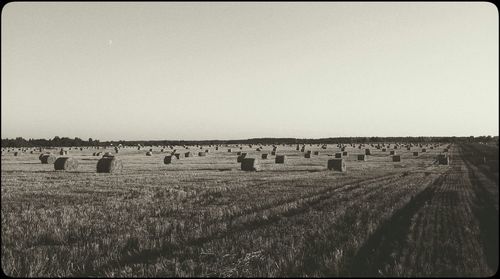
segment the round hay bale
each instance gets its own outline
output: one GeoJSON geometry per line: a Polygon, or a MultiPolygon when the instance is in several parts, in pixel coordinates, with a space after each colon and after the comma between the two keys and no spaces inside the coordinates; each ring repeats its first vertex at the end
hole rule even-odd
{"type": "Polygon", "coordinates": [[[206,156],[206,152],[198,152],[198,156],[201,157],[206,156]]]}
{"type": "Polygon", "coordinates": [[[308,152],[304,154],[304,158],[311,158],[311,153],[308,152]]]}
{"type": "Polygon", "coordinates": [[[102,158],[98,160],[97,165],[97,173],[108,173],[121,172],[123,168],[123,165],[121,160],[114,156],[106,157],[103,156],[102,158]]]}
{"type": "Polygon", "coordinates": [[[146,156],[152,156],[152,152],[151,151],[147,151],[149,152],[146,152],[146,156]]]}
{"type": "Polygon", "coordinates": [[[231,151],[232,153],[232,149],[228,149],[229,154],[231,151]]]}
{"type": "Polygon", "coordinates": [[[393,149],[391,152],[390,150],[390,155],[396,155],[396,153],[393,149]]]}
{"type": "Polygon", "coordinates": [[[342,153],[335,153],[335,158],[342,158],[342,153]]]}
{"type": "Polygon", "coordinates": [[[344,160],[340,158],[335,158],[337,159],[329,159],[327,162],[327,169],[336,171],[345,172],[346,170],[346,165],[344,160]]]}
{"type": "Polygon", "coordinates": [[[241,170],[246,171],[258,171],[260,170],[260,166],[258,160],[255,158],[243,158],[241,161],[241,170]]]}
{"type": "Polygon", "coordinates": [[[413,152],[413,156],[418,156],[420,154],[417,152],[413,152]]]}
{"type": "Polygon", "coordinates": [[[395,162],[400,162],[401,160],[401,156],[399,155],[393,155],[392,157],[392,161],[395,162]]]}
{"type": "Polygon", "coordinates": [[[357,157],[358,161],[366,161],[366,155],[364,154],[358,154],[357,157]]]}
{"type": "Polygon", "coordinates": [[[314,151],[313,154],[315,155],[319,155],[319,151],[314,151]]]}
{"type": "Polygon", "coordinates": [[[41,154],[39,158],[42,164],[54,164],[56,160],[56,156],[55,156],[51,154],[41,154]]]}
{"type": "Polygon", "coordinates": [[[174,153],[173,155],[176,159],[180,159],[180,153],[174,153]]]}
{"type": "Polygon", "coordinates": [[[55,170],[68,170],[66,171],[76,170],[78,167],[78,161],[70,157],[60,157],[55,160],[54,165],[55,170]]]}
{"type": "Polygon", "coordinates": [[[172,155],[168,155],[164,157],[164,164],[168,164],[172,163],[173,156],[172,155]]]}
{"type": "Polygon", "coordinates": [[[285,162],[286,156],[284,155],[276,155],[275,159],[275,163],[278,164],[284,164],[285,162]]]}
{"type": "Polygon", "coordinates": [[[437,158],[438,164],[443,165],[449,165],[449,157],[445,154],[438,154],[437,158]]]}
{"type": "Polygon", "coordinates": [[[365,155],[371,155],[371,153],[370,149],[365,149],[365,155]]]}
{"type": "Polygon", "coordinates": [[[40,159],[38,160],[41,160],[43,155],[51,154],[49,153],[51,152],[47,152],[40,154],[38,158],[40,159]]]}
{"type": "Polygon", "coordinates": [[[269,154],[265,153],[261,155],[262,160],[263,159],[267,159],[268,157],[268,155],[269,154]]]}
{"type": "Polygon", "coordinates": [[[18,153],[17,151],[13,153],[14,156],[18,156],[19,155],[19,151],[18,153]]]}

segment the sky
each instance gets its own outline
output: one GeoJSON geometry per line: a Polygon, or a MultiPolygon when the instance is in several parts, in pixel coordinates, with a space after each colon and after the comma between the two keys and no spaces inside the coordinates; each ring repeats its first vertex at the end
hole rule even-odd
{"type": "Polygon", "coordinates": [[[398,3],[394,2],[357,3],[337,2],[245,2],[166,2],[50,3],[12,2],[3,7],[1,19],[1,137],[48,138],[59,136],[114,140],[192,140],[279,137],[312,138],[362,136],[463,136],[498,135],[499,119],[499,50],[498,9],[489,2],[398,3]]]}

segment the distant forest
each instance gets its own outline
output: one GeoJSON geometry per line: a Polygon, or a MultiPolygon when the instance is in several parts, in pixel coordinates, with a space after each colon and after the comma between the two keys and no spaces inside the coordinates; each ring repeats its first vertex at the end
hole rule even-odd
{"type": "Polygon", "coordinates": [[[53,139],[26,139],[19,137],[12,139],[1,139],[1,148],[10,147],[61,147],[84,146],[102,146],[119,145],[138,146],[136,145],[147,146],[158,145],[162,146],[173,145],[189,145],[198,144],[202,145],[227,144],[315,144],[360,143],[393,142],[403,143],[418,142],[438,142],[461,143],[481,142],[486,143],[494,143],[498,145],[499,140],[498,136],[460,137],[338,137],[314,139],[284,138],[258,138],[235,140],[148,140],[126,141],[122,140],[116,141],[103,141],[91,139],[83,140],[77,137],[73,138],[55,136],[53,139]]]}

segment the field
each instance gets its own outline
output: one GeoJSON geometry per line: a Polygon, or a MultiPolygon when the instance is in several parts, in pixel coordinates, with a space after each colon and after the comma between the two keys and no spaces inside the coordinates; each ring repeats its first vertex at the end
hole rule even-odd
{"type": "Polygon", "coordinates": [[[109,151],[114,153],[113,149],[71,149],[68,155],[79,161],[78,171],[54,171],[53,164],[40,164],[38,152],[13,155],[13,151],[3,153],[1,165],[2,269],[7,275],[19,277],[73,276],[156,277],[188,276],[229,277],[416,276],[493,276],[498,266],[498,145],[454,144],[449,147],[450,165],[437,165],[436,158],[449,144],[435,144],[424,147],[399,148],[395,152],[401,156],[401,162],[392,162],[390,152],[394,144],[384,152],[371,146],[347,146],[346,172],[329,171],[326,167],[327,160],[341,150],[335,145],[328,145],[327,149],[307,144],[304,149],[320,152],[308,158],[294,146],[277,145],[277,154],[286,154],[285,164],[275,164],[271,146],[263,146],[261,151],[256,151],[257,146],[220,146],[188,147],[175,147],[182,157],[168,165],[163,164],[163,158],[167,153],[154,146],[152,156],[144,155],[149,148],[124,147],[116,154],[125,164],[122,173],[96,173],[97,157],[91,153],[109,151]],[[236,160],[238,150],[260,160],[261,172],[244,172],[236,160]],[[370,148],[372,155],[365,161],[358,161],[355,154],[364,154],[364,148],[370,148]],[[198,151],[210,150],[205,157],[198,157],[198,151]],[[270,153],[267,160],[259,159],[262,152],[270,153]],[[193,157],[183,158],[186,151],[191,151],[193,157]]]}

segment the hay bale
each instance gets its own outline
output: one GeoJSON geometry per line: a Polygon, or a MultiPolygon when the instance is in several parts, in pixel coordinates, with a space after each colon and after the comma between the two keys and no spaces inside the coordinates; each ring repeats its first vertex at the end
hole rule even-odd
{"type": "Polygon", "coordinates": [[[114,155],[110,152],[105,152],[103,155],[103,157],[113,157],[114,155]]]}
{"type": "Polygon", "coordinates": [[[276,151],[272,151],[271,154],[271,155],[275,156],[273,155],[276,155],[276,151]]]}
{"type": "Polygon", "coordinates": [[[67,170],[71,171],[72,170],[76,170],[78,167],[78,161],[70,157],[60,157],[55,160],[54,165],[55,170],[67,170]]]}
{"type": "Polygon", "coordinates": [[[46,152],[41,154],[40,154],[38,158],[40,159],[38,160],[41,160],[43,155],[52,154],[50,152],[46,152]]]}
{"type": "Polygon", "coordinates": [[[232,151],[232,149],[228,149],[228,152],[231,153],[232,151]]]}
{"type": "Polygon", "coordinates": [[[366,161],[366,155],[364,154],[358,154],[357,156],[357,160],[360,161],[366,161]]]}
{"type": "Polygon", "coordinates": [[[396,153],[393,149],[391,152],[390,150],[390,155],[396,155],[396,153]]]}
{"type": "Polygon", "coordinates": [[[191,153],[189,152],[187,152],[184,154],[186,158],[191,157],[191,153]]]}
{"type": "Polygon", "coordinates": [[[180,153],[175,153],[172,155],[174,155],[176,159],[180,159],[180,153]]]}
{"type": "Polygon", "coordinates": [[[365,149],[365,155],[371,155],[371,153],[370,149],[365,149]]]}
{"type": "Polygon", "coordinates": [[[242,153],[243,152],[239,151],[235,154],[237,155],[241,155],[242,153]]]}
{"type": "Polygon", "coordinates": [[[205,153],[209,153],[209,150],[207,149],[206,148],[205,153]]]}
{"type": "Polygon", "coordinates": [[[146,156],[152,156],[152,152],[151,151],[147,151],[149,152],[146,152],[146,156]]]}
{"type": "Polygon", "coordinates": [[[327,163],[327,169],[337,171],[344,172],[346,171],[346,167],[345,162],[344,160],[340,158],[335,158],[337,159],[329,159],[327,163]]]}
{"type": "Polygon", "coordinates": [[[413,156],[418,156],[420,154],[417,152],[413,152],[413,156]]]}
{"type": "Polygon", "coordinates": [[[314,151],[313,155],[314,154],[315,155],[319,155],[319,151],[314,151]]]}
{"type": "Polygon", "coordinates": [[[172,161],[173,157],[172,155],[168,155],[164,157],[164,164],[170,164],[172,161]]]}
{"type": "Polygon", "coordinates": [[[342,156],[348,156],[348,152],[347,151],[343,151],[345,152],[342,152],[342,156]]]}
{"type": "Polygon", "coordinates": [[[121,160],[114,156],[106,157],[103,156],[102,158],[98,160],[97,165],[97,173],[110,173],[121,172],[123,168],[123,165],[121,160]]]}
{"type": "Polygon", "coordinates": [[[426,149],[425,148],[420,151],[422,152],[426,152],[426,149]]]}
{"type": "Polygon", "coordinates": [[[51,154],[41,154],[39,158],[42,164],[54,164],[54,162],[56,161],[57,157],[51,154]]]}
{"type": "Polygon", "coordinates": [[[202,157],[206,156],[206,152],[198,152],[198,156],[201,157],[202,157]]]}
{"type": "Polygon", "coordinates": [[[267,153],[263,153],[261,156],[262,159],[267,159],[268,158],[268,154],[267,153]]]}
{"type": "Polygon", "coordinates": [[[260,168],[258,160],[255,158],[243,158],[241,161],[241,170],[246,171],[256,171],[260,170],[260,168]]]}
{"type": "Polygon", "coordinates": [[[335,158],[342,158],[342,153],[335,153],[335,158]]]}
{"type": "Polygon", "coordinates": [[[304,154],[304,158],[311,158],[311,153],[308,153],[308,152],[304,154]]]}
{"type": "Polygon", "coordinates": [[[275,159],[275,163],[278,164],[284,164],[285,162],[286,156],[284,155],[276,155],[275,159]]]}
{"type": "Polygon", "coordinates": [[[392,156],[392,161],[395,162],[400,162],[401,160],[401,156],[399,155],[396,155],[392,156]]]}
{"type": "Polygon", "coordinates": [[[382,148],[382,152],[386,152],[387,151],[386,148],[382,148]]]}
{"type": "Polygon", "coordinates": [[[241,153],[237,158],[237,162],[240,163],[241,163],[242,160],[246,157],[247,153],[241,153]]]}
{"type": "Polygon", "coordinates": [[[437,159],[439,165],[449,165],[449,157],[445,154],[438,154],[437,159]]]}
{"type": "Polygon", "coordinates": [[[442,151],[444,152],[448,152],[448,149],[446,148],[442,151]]]}
{"type": "Polygon", "coordinates": [[[68,151],[61,149],[59,153],[62,157],[62,155],[67,155],[68,153],[68,151]]]}

